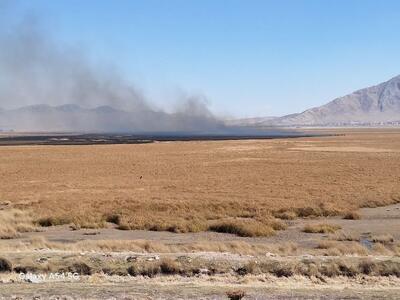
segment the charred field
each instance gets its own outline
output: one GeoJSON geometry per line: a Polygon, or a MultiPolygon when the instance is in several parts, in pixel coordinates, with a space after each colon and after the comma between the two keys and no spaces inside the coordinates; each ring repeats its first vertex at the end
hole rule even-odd
{"type": "Polygon", "coordinates": [[[252,140],[263,140],[281,138],[292,138],[316,136],[316,134],[309,134],[296,131],[286,131],[273,129],[269,131],[261,130],[244,130],[240,127],[237,132],[234,130],[226,132],[211,134],[192,132],[157,132],[135,133],[136,134],[122,132],[118,133],[88,133],[82,134],[74,133],[38,133],[18,134],[12,133],[0,135],[0,146],[42,145],[96,145],[113,144],[117,145],[126,144],[137,144],[159,142],[188,141],[207,141],[252,140]]]}

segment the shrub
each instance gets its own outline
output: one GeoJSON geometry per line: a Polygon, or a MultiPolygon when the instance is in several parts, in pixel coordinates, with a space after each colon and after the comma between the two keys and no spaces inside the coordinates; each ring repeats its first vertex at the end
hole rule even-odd
{"type": "Polygon", "coordinates": [[[326,241],[322,241],[317,244],[317,249],[323,249],[328,250],[323,254],[331,256],[338,256],[352,254],[362,255],[366,255],[368,254],[368,250],[359,243],[357,242],[346,242],[326,241]]]}
{"type": "Polygon", "coordinates": [[[400,277],[400,264],[399,262],[391,261],[380,261],[382,262],[378,262],[377,265],[378,275],[383,276],[393,276],[400,277]]]}
{"type": "Polygon", "coordinates": [[[294,271],[291,265],[285,264],[277,264],[271,271],[271,273],[277,277],[289,277],[294,275],[294,271]]]}
{"type": "Polygon", "coordinates": [[[239,275],[243,276],[249,274],[255,274],[257,271],[257,266],[256,262],[252,261],[249,262],[243,266],[236,269],[235,272],[239,275]]]}
{"type": "Polygon", "coordinates": [[[140,275],[140,271],[137,265],[133,265],[129,267],[128,267],[127,271],[129,275],[134,276],[138,276],[140,275]]]}
{"type": "Polygon", "coordinates": [[[359,213],[352,211],[354,212],[347,212],[343,217],[343,219],[352,220],[357,220],[361,219],[361,215],[359,213]]]}
{"type": "Polygon", "coordinates": [[[394,242],[394,239],[392,235],[388,234],[382,234],[384,235],[374,236],[371,238],[372,242],[377,243],[386,244],[390,244],[394,242]]]}
{"type": "Polygon", "coordinates": [[[12,265],[10,261],[4,258],[0,258],[0,272],[11,272],[12,270],[12,265]]]}
{"type": "Polygon", "coordinates": [[[276,218],[284,220],[294,220],[297,216],[295,212],[293,211],[278,211],[273,214],[276,218]]]}
{"type": "Polygon", "coordinates": [[[208,230],[222,233],[226,233],[235,234],[239,236],[246,237],[269,236],[273,235],[274,231],[272,227],[266,224],[253,220],[229,220],[217,222],[209,226],[208,230]]]}
{"type": "Polygon", "coordinates": [[[129,267],[128,267],[127,271],[129,275],[134,276],[140,276],[138,275],[144,276],[153,277],[157,275],[161,272],[160,264],[156,263],[149,263],[138,266],[140,265],[135,264],[129,267]]]}
{"type": "Polygon", "coordinates": [[[71,223],[72,222],[68,219],[64,218],[46,217],[43,217],[45,218],[39,218],[41,219],[37,220],[37,224],[38,224],[43,227],[48,227],[52,226],[63,225],[71,223]]]}
{"type": "Polygon", "coordinates": [[[374,243],[371,248],[372,252],[376,254],[383,255],[390,255],[391,253],[391,251],[387,248],[386,248],[384,244],[380,243],[374,243]]]}
{"type": "Polygon", "coordinates": [[[115,214],[111,214],[106,216],[106,222],[112,223],[116,225],[120,225],[121,223],[121,219],[120,215],[115,214]]]}
{"type": "Polygon", "coordinates": [[[236,290],[238,291],[229,291],[226,293],[227,297],[231,300],[239,300],[243,298],[243,296],[244,298],[246,294],[245,292],[241,290],[236,290]]]}
{"type": "Polygon", "coordinates": [[[320,266],[319,271],[321,274],[321,275],[329,277],[335,277],[340,275],[340,271],[338,266],[336,262],[330,261],[320,266]]]}
{"type": "Polygon", "coordinates": [[[77,262],[68,268],[68,269],[70,272],[77,273],[81,275],[90,275],[92,274],[92,270],[90,266],[83,262],[77,262]]]}
{"type": "Polygon", "coordinates": [[[160,265],[160,269],[162,274],[172,275],[174,274],[178,274],[180,273],[180,269],[178,263],[175,261],[171,259],[166,259],[163,259],[160,265]]]}
{"type": "Polygon", "coordinates": [[[369,260],[364,260],[360,262],[358,268],[360,273],[367,275],[374,275],[377,271],[377,264],[374,262],[368,259],[369,260]]]}
{"type": "Polygon", "coordinates": [[[279,261],[275,262],[271,262],[263,263],[260,266],[261,271],[264,273],[268,273],[272,274],[277,277],[289,277],[294,275],[294,267],[292,264],[279,261]]]}
{"type": "Polygon", "coordinates": [[[354,277],[359,273],[356,267],[352,265],[347,264],[343,262],[339,262],[338,265],[339,270],[342,276],[350,277],[354,277]]]}
{"type": "Polygon", "coordinates": [[[10,239],[18,237],[20,233],[24,232],[37,231],[37,229],[33,223],[31,214],[29,212],[16,209],[7,209],[5,210],[0,210],[0,239],[10,239]]]}
{"type": "Polygon", "coordinates": [[[307,207],[303,207],[305,208],[297,208],[296,211],[297,216],[302,218],[309,217],[316,217],[323,216],[323,211],[319,208],[307,207]]]}
{"type": "Polygon", "coordinates": [[[303,231],[307,233],[334,233],[338,230],[342,228],[341,227],[337,225],[327,224],[309,224],[304,227],[303,231]]]}
{"type": "Polygon", "coordinates": [[[137,265],[133,265],[127,268],[127,270],[128,274],[132,276],[138,276],[140,275],[140,271],[137,265]]]}
{"type": "Polygon", "coordinates": [[[26,265],[28,266],[17,266],[14,268],[14,272],[19,273],[23,273],[25,274],[30,273],[34,273],[38,272],[39,268],[36,267],[31,265],[26,265]]]}

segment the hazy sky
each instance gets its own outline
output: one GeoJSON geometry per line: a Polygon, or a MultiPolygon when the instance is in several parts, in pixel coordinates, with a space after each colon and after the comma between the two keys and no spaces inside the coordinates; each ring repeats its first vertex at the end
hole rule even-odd
{"type": "Polygon", "coordinates": [[[62,45],[73,45],[83,49],[94,62],[114,65],[147,96],[160,106],[168,107],[182,93],[204,94],[209,100],[211,109],[218,114],[244,117],[249,116],[279,115],[296,112],[322,104],[357,89],[379,83],[400,74],[400,0],[358,0],[280,1],[164,0],[120,1],[82,0],[0,0],[0,26],[6,29],[26,18],[36,18],[43,29],[51,34],[62,45]]]}

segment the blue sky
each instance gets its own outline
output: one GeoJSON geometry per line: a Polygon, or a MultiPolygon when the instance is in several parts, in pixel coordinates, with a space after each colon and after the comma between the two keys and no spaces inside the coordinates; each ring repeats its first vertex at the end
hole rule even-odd
{"type": "Polygon", "coordinates": [[[219,115],[238,117],[280,115],[297,112],[322,104],[360,88],[379,83],[400,74],[400,42],[398,31],[400,27],[400,1],[380,0],[318,0],[241,1],[203,0],[145,0],[141,1],[69,0],[43,0],[21,1],[0,0],[1,26],[16,24],[31,14],[38,19],[42,27],[61,43],[81,46],[94,61],[115,65],[156,104],[167,108],[180,93],[204,94],[209,100],[211,109],[219,115]]]}

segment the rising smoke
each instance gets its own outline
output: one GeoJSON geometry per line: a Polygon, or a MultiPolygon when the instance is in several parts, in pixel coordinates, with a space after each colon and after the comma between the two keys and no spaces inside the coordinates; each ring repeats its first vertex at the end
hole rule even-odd
{"type": "Polygon", "coordinates": [[[0,128],[35,131],[122,131],[138,132],[151,131],[181,131],[214,132],[224,130],[224,125],[211,113],[202,97],[191,96],[184,100],[182,105],[174,112],[168,113],[154,107],[133,84],[129,83],[113,68],[100,67],[93,65],[83,52],[77,48],[59,45],[48,34],[41,30],[34,20],[28,20],[7,32],[0,30],[0,108],[0,128]]]}

